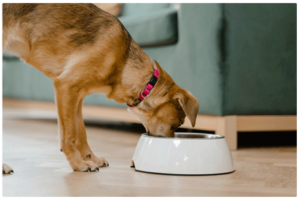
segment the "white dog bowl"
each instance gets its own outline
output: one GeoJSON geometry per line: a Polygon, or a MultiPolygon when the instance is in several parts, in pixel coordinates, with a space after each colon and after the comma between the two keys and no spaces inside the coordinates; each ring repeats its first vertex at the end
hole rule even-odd
{"type": "Polygon", "coordinates": [[[132,166],[138,171],[163,174],[184,175],[208,175],[229,173],[234,171],[233,163],[230,150],[224,137],[220,135],[195,133],[182,133],[176,132],[174,138],[169,138],[148,136],[147,134],[142,134],[135,150],[132,160],[132,166]]]}

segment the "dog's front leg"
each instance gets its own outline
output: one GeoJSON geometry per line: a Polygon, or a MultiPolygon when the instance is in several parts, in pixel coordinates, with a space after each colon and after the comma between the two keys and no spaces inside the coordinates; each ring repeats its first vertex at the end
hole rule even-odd
{"type": "Polygon", "coordinates": [[[76,132],[76,146],[79,151],[80,151],[81,155],[84,159],[85,160],[90,160],[94,162],[98,167],[102,167],[109,166],[108,162],[102,157],[96,157],[90,148],[87,141],[87,137],[84,123],[82,113],[82,107],[83,99],[84,98],[80,99],[77,112],[77,119],[76,123],[77,127],[76,132]]]}
{"type": "Polygon", "coordinates": [[[79,98],[80,90],[73,85],[71,85],[66,81],[62,81],[56,78],[53,82],[55,92],[55,96],[58,115],[59,130],[61,147],[69,162],[74,171],[94,171],[98,170],[97,165],[91,161],[87,161],[83,159],[75,144],[76,140],[76,120],[80,97],[79,98]]]}

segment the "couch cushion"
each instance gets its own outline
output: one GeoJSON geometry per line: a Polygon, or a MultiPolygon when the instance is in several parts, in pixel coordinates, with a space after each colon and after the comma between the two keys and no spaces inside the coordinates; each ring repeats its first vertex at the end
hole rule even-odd
{"type": "Polygon", "coordinates": [[[127,3],[122,5],[122,10],[120,14],[120,16],[126,16],[133,15],[138,16],[143,15],[147,13],[150,13],[166,9],[171,7],[173,5],[169,3],[127,3]]]}
{"type": "Polygon", "coordinates": [[[121,21],[132,37],[139,45],[143,47],[164,45],[176,43],[178,39],[177,20],[177,11],[172,4],[165,4],[158,6],[154,4],[148,7],[145,5],[139,5],[137,6],[125,4],[122,11],[121,16],[119,19],[121,21]]]}

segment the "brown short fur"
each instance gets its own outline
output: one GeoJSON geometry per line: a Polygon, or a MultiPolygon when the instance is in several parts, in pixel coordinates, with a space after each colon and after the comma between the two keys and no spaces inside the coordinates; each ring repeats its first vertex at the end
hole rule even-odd
{"type": "Polygon", "coordinates": [[[129,111],[138,116],[149,134],[172,137],[175,131],[184,120],[185,116],[189,117],[194,127],[199,106],[197,99],[192,94],[178,86],[156,61],[154,63],[135,42],[127,31],[117,18],[105,12],[92,4],[3,4],[3,48],[17,56],[40,71],[53,80],[53,84],[55,91],[55,99],[57,107],[61,149],[65,154],[72,168],[78,171],[95,171],[99,167],[109,165],[104,158],[95,156],[88,145],[81,109],[83,100],[86,95],[93,93],[102,93],[119,103],[125,103],[132,104],[144,88],[154,72],[154,67],[158,69],[160,74],[157,83],[149,96],[136,107],[129,108],[129,111]]]}

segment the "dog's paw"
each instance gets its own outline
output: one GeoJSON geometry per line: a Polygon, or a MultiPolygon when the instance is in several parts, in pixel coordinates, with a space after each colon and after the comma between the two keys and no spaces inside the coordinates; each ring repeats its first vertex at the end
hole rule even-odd
{"type": "Polygon", "coordinates": [[[10,174],[14,172],[12,168],[8,165],[4,163],[3,164],[3,174],[10,174]]]}
{"type": "Polygon", "coordinates": [[[82,161],[84,162],[76,163],[76,165],[72,164],[71,165],[74,171],[87,172],[92,172],[99,171],[99,168],[98,167],[94,162],[90,161],[82,161]]]}
{"type": "Polygon", "coordinates": [[[99,167],[104,167],[109,166],[109,164],[105,158],[102,157],[98,157],[94,156],[90,159],[99,167]]]}

